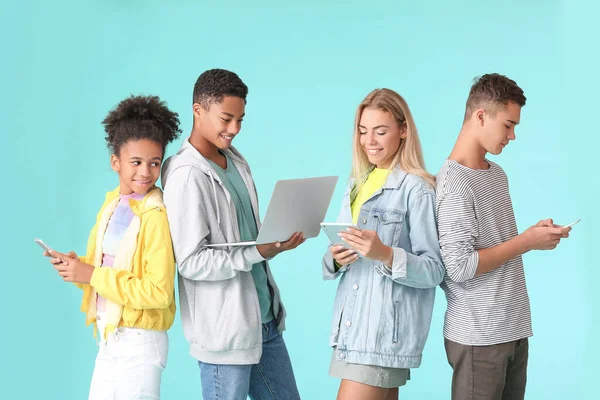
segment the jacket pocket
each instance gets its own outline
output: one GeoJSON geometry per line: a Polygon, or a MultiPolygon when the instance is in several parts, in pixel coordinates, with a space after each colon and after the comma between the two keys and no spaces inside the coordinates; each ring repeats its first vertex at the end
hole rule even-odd
{"type": "MultiPolygon", "coordinates": [[[[396,297],[393,304],[394,314],[394,322],[392,334],[392,345],[396,352],[400,352],[405,355],[416,355],[421,354],[428,334],[430,320],[428,318],[430,311],[422,306],[420,299],[423,289],[416,289],[407,287],[403,288],[401,297],[396,297]]],[[[429,291],[435,289],[425,289],[429,291]]],[[[399,284],[394,284],[400,286],[399,284]]]]}
{"type": "Polygon", "coordinates": [[[339,308],[334,309],[334,314],[332,323],[332,327],[330,337],[330,346],[337,346],[341,325],[342,317],[344,309],[343,303],[339,308]]]}
{"type": "Polygon", "coordinates": [[[336,297],[334,301],[332,321],[331,325],[330,340],[330,345],[332,346],[337,345],[339,336],[342,326],[342,320],[346,305],[345,303],[347,300],[346,292],[343,285],[345,276],[342,276],[336,293],[336,297]]]}
{"type": "Polygon", "coordinates": [[[182,327],[186,340],[191,343],[195,344],[197,343],[196,330],[196,319],[195,321],[196,309],[195,305],[196,301],[195,296],[196,290],[194,281],[189,281],[183,278],[179,275],[178,279],[179,289],[179,293],[180,311],[182,327]]]}
{"type": "Polygon", "coordinates": [[[396,344],[398,342],[399,328],[400,319],[399,312],[399,305],[397,301],[395,301],[394,304],[394,322],[393,326],[392,343],[396,344]]]}
{"type": "Polygon", "coordinates": [[[394,209],[374,209],[372,212],[373,216],[377,221],[376,232],[383,243],[389,246],[395,246],[399,243],[401,234],[405,220],[405,211],[394,209]]]}
{"type": "Polygon", "coordinates": [[[196,295],[196,313],[194,317],[196,324],[195,330],[198,343],[202,348],[211,351],[243,350],[256,347],[262,343],[261,328],[261,319],[256,290],[244,281],[253,279],[249,274],[244,277],[242,273],[231,279],[217,282],[197,282],[196,295]]]}
{"type": "Polygon", "coordinates": [[[356,291],[351,289],[352,286],[350,276],[352,275],[344,275],[338,287],[338,291],[336,296],[334,316],[332,323],[332,330],[331,343],[335,342],[340,348],[345,348],[352,345],[357,339],[356,335],[360,332],[360,328],[357,332],[358,325],[354,319],[354,312],[356,308],[357,295],[356,291]]]}

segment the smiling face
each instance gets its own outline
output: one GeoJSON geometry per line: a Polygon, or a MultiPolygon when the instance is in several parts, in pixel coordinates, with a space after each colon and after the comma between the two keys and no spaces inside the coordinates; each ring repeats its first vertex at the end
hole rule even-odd
{"type": "Polygon", "coordinates": [[[401,140],[406,138],[406,127],[404,123],[400,125],[391,113],[379,109],[365,108],[361,115],[358,127],[358,132],[360,141],[360,145],[363,151],[367,156],[369,162],[379,168],[385,169],[389,168],[400,147],[401,140]]]}
{"type": "Polygon", "coordinates": [[[224,96],[220,102],[215,102],[210,104],[208,109],[197,103],[194,104],[194,119],[195,129],[200,135],[199,139],[202,144],[202,148],[208,150],[208,153],[214,153],[218,149],[223,150],[230,147],[235,136],[240,132],[243,119],[245,112],[245,102],[242,98],[234,96],[224,96]]]}
{"type": "Polygon", "coordinates": [[[515,127],[519,124],[520,120],[521,106],[514,102],[509,101],[507,105],[500,107],[493,117],[489,113],[482,109],[477,110],[474,114],[478,129],[477,135],[480,146],[486,151],[492,154],[496,155],[500,154],[509,142],[516,139],[515,132],[515,127]]]}
{"type": "Polygon", "coordinates": [[[153,188],[160,175],[160,170],[164,153],[162,145],[154,141],[146,139],[130,140],[121,147],[118,155],[114,154],[111,157],[111,166],[114,171],[118,173],[120,182],[120,193],[125,195],[134,193],[142,195],[153,188]]]}

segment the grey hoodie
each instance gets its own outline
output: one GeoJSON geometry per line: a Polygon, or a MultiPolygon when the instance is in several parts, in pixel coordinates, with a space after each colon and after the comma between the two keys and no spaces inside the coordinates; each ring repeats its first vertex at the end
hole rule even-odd
{"type": "MultiPolygon", "coordinates": [[[[186,139],[178,153],[165,161],[162,171],[162,184],[178,270],[181,318],[185,336],[190,344],[190,354],[200,361],[215,364],[255,364],[259,362],[262,352],[261,314],[257,292],[251,273],[252,265],[264,260],[255,246],[208,248],[207,244],[223,243],[240,241],[235,206],[231,203],[230,195],[209,163],[186,139]]],[[[224,151],[234,163],[247,187],[257,224],[260,230],[258,200],[255,187],[247,161],[232,147],[224,151]]],[[[273,313],[280,333],[285,329],[285,313],[275,281],[266,261],[268,283],[272,296],[273,313]]]]}

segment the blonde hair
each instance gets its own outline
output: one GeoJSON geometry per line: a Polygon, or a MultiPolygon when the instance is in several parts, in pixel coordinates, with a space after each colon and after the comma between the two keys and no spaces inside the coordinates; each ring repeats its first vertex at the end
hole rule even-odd
{"type": "Polygon", "coordinates": [[[399,147],[388,170],[392,171],[397,165],[405,172],[420,176],[432,186],[435,187],[435,177],[426,171],[422,150],[416,126],[409,108],[406,102],[399,94],[392,90],[384,88],[372,90],[358,106],[355,116],[353,144],[353,159],[351,176],[354,180],[353,194],[357,194],[368,176],[375,166],[369,162],[368,158],[360,144],[360,134],[359,125],[363,111],[367,108],[380,110],[390,113],[396,120],[400,128],[406,126],[406,138],[401,139],[399,147]]]}

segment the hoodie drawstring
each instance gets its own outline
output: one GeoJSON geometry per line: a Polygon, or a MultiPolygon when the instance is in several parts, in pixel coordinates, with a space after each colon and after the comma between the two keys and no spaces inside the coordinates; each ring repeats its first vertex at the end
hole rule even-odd
{"type": "Polygon", "coordinates": [[[214,201],[216,205],[217,210],[217,219],[219,226],[220,224],[220,216],[219,203],[218,203],[216,187],[215,182],[215,178],[210,170],[207,171],[211,179],[212,188],[214,201]]]}

